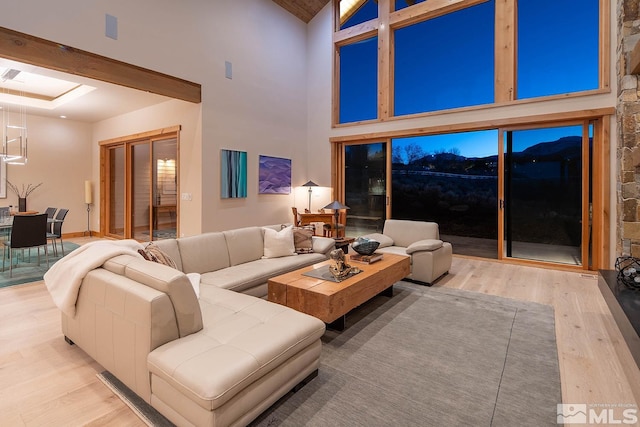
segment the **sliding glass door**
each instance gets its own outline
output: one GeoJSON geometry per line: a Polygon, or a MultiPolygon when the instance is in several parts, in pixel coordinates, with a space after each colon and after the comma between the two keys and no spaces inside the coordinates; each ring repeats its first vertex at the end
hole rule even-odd
{"type": "Polygon", "coordinates": [[[143,137],[137,135],[130,140],[125,138],[101,143],[101,157],[103,166],[101,170],[103,187],[100,193],[105,195],[102,210],[105,219],[102,231],[105,235],[115,238],[131,238],[141,241],[147,241],[177,237],[178,149],[177,129],[168,133],[163,130],[158,133],[151,132],[143,137]]]}
{"type": "Polygon", "coordinates": [[[151,218],[152,232],[154,240],[158,239],[176,237],[177,225],[177,142],[176,138],[153,141],[153,152],[152,167],[153,171],[152,182],[152,214],[151,218]]]}
{"type": "Polygon", "coordinates": [[[576,120],[545,126],[513,127],[422,136],[396,137],[377,142],[342,144],[344,151],[337,151],[337,159],[344,169],[344,175],[337,179],[348,205],[347,236],[356,236],[382,230],[385,218],[438,222],[441,238],[452,243],[455,254],[498,259],[509,259],[566,265],[588,269],[596,268],[595,259],[602,265],[603,252],[596,242],[606,238],[601,211],[608,202],[603,164],[608,158],[601,145],[597,143],[605,128],[601,121],[576,120]],[[598,183],[597,190],[593,191],[593,182],[598,183]]]}
{"type": "Polygon", "coordinates": [[[345,146],[344,156],[345,160],[344,169],[344,184],[345,204],[351,208],[347,211],[346,236],[354,236],[374,232],[381,232],[384,221],[387,215],[387,144],[383,142],[371,143],[345,146]]]}
{"type": "Polygon", "coordinates": [[[590,193],[589,164],[592,130],[581,125],[520,130],[508,130],[503,133],[504,145],[504,197],[502,203],[504,219],[504,257],[542,261],[581,266],[583,262],[583,247],[588,248],[590,242],[583,240],[583,235],[589,236],[590,222],[590,193]]]}
{"type": "Polygon", "coordinates": [[[492,130],[392,139],[392,218],[438,222],[441,236],[444,240],[451,242],[457,254],[494,258],[498,258],[498,132],[492,130]]]}
{"type": "Polygon", "coordinates": [[[150,241],[151,215],[150,203],[152,198],[152,164],[150,156],[151,150],[151,144],[148,142],[131,144],[131,178],[130,184],[131,226],[130,235],[135,239],[142,241],[150,241]]]}
{"type": "Polygon", "coordinates": [[[124,238],[125,234],[125,204],[126,186],[125,182],[126,178],[125,153],[125,149],[124,145],[118,145],[107,148],[107,179],[105,182],[105,191],[101,192],[105,195],[105,204],[108,208],[108,213],[105,217],[106,222],[105,227],[107,236],[115,238],[124,238]]]}

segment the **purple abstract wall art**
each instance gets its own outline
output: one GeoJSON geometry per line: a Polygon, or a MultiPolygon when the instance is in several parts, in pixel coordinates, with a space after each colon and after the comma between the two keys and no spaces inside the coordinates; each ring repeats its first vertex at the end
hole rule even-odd
{"type": "Polygon", "coordinates": [[[259,155],[259,194],[291,194],[291,159],[259,155]]]}

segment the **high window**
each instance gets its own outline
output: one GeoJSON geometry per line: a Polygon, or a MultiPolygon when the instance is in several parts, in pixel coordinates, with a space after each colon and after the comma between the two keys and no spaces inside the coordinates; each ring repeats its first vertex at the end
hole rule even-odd
{"type": "MultiPolygon", "coordinates": [[[[394,78],[395,116],[492,103],[494,98],[494,29],[493,25],[494,1],[482,4],[395,30],[394,42],[394,78]]],[[[341,123],[346,122],[341,115],[341,123]]]]}
{"type": "Polygon", "coordinates": [[[606,56],[601,47],[607,36],[607,21],[601,18],[601,10],[609,3],[604,0],[581,0],[578,6],[574,0],[509,0],[405,1],[342,0],[337,2],[335,42],[336,78],[334,84],[334,97],[337,102],[333,119],[335,125],[374,120],[382,121],[403,116],[425,114],[453,109],[485,106],[553,96],[564,97],[607,88],[608,68],[603,60],[606,56]]]}
{"type": "Polygon", "coordinates": [[[354,122],[375,119],[377,114],[377,36],[362,41],[340,47],[340,121],[345,122],[354,122]]]}

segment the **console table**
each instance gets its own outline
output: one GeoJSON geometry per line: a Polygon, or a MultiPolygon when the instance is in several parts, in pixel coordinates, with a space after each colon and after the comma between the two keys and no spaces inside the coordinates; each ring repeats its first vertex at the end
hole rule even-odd
{"type": "Polygon", "coordinates": [[[628,347],[638,366],[640,369],[640,290],[635,290],[617,281],[617,272],[614,270],[600,270],[598,278],[598,286],[628,347]]]}
{"type": "Polygon", "coordinates": [[[152,208],[153,213],[152,218],[153,216],[153,228],[157,230],[158,224],[158,220],[159,214],[165,212],[169,214],[170,218],[175,218],[176,212],[176,204],[165,204],[161,205],[153,205],[153,210],[152,208]]]}
{"type": "Polygon", "coordinates": [[[299,213],[301,225],[307,225],[313,222],[321,222],[325,223],[332,224],[334,215],[333,213],[299,213]]]}

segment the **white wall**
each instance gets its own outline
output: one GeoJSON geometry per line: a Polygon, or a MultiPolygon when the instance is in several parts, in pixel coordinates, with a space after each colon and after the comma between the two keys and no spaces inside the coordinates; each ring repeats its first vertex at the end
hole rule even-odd
{"type": "MultiPolygon", "coordinates": [[[[257,195],[258,154],[292,158],[293,184],[300,185],[306,181],[307,155],[306,25],[270,0],[191,0],[178,2],[166,0],[139,0],[134,2],[118,0],[88,2],[80,0],[26,0],[14,4],[0,15],[1,26],[202,84],[201,122],[196,124],[195,139],[200,125],[202,148],[196,143],[181,154],[181,192],[193,192],[193,201],[181,205],[181,232],[187,235],[254,224],[267,224],[290,220],[295,195],[257,195]],[[248,151],[248,198],[221,200],[220,195],[220,152],[222,148],[248,151]],[[118,40],[107,38],[104,34],[106,12],[118,18],[118,40]],[[225,60],[233,64],[233,79],[225,78],[225,60]]],[[[128,135],[135,126],[107,129],[108,123],[98,124],[94,137],[87,139],[94,142],[106,135],[128,135]]],[[[92,171],[95,182],[99,173],[97,150],[94,145],[92,171]]],[[[139,123],[139,127],[154,128],[151,124],[139,123]]]]}
{"type": "Polygon", "coordinates": [[[258,158],[259,154],[292,159],[292,184],[296,186],[306,182],[306,116],[306,25],[271,1],[215,2],[216,13],[226,15],[217,23],[223,27],[216,32],[223,32],[217,43],[211,43],[211,48],[215,53],[215,61],[210,64],[211,84],[203,88],[203,168],[203,231],[230,228],[254,224],[270,224],[291,220],[291,207],[295,202],[295,195],[258,195],[258,158]],[[248,197],[241,199],[220,199],[220,152],[222,148],[246,151],[248,155],[248,197]],[[233,76],[231,80],[224,78],[224,60],[233,64],[233,76]]]}
{"type": "MultiPolygon", "coordinates": [[[[43,212],[48,206],[69,209],[63,228],[63,233],[80,232],[87,230],[86,204],[84,204],[84,181],[92,178],[91,145],[91,125],[86,123],[29,115],[27,120],[28,136],[28,161],[26,165],[7,165],[7,179],[20,188],[29,184],[44,183],[27,198],[27,209],[43,212]]],[[[7,199],[0,199],[0,205],[17,205],[17,196],[7,187],[7,199]]]]}
{"type": "MultiPolygon", "coordinates": [[[[309,111],[307,123],[308,129],[307,139],[308,153],[308,178],[320,185],[326,187],[331,187],[331,163],[329,138],[331,134],[331,113],[332,91],[331,78],[333,74],[332,17],[332,7],[331,2],[308,24],[307,31],[308,90],[309,96],[307,102],[309,111]]],[[[314,210],[331,202],[334,198],[331,191],[327,191],[326,197],[314,204],[314,210]]]]}

